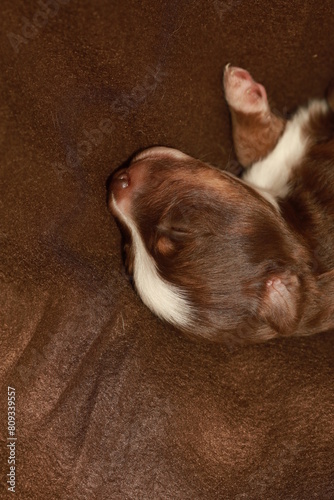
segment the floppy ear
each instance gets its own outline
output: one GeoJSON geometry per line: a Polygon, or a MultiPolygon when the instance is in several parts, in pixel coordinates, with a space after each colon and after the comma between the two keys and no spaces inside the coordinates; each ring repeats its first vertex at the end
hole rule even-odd
{"type": "Polygon", "coordinates": [[[281,335],[292,335],[297,327],[300,317],[301,287],[298,277],[290,271],[283,271],[275,274],[266,279],[264,294],[262,299],[262,303],[260,307],[260,317],[274,330],[281,335]]]}

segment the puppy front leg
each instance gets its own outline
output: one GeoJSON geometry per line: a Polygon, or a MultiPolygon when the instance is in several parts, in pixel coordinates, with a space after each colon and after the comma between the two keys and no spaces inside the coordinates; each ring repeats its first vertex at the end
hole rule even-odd
{"type": "Polygon", "coordinates": [[[243,69],[226,65],[224,73],[224,86],[225,96],[231,113],[232,123],[232,129],[234,145],[238,161],[245,167],[249,167],[255,162],[267,156],[274,148],[285,126],[285,120],[277,116],[270,110],[265,89],[262,85],[254,81],[250,74],[243,69]]]}

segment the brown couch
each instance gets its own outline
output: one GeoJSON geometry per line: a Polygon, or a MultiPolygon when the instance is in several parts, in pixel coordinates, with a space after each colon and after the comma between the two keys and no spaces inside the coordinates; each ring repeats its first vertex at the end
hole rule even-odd
{"type": "Polygon", "coordinates": [[[195,343],[159,321],[140,302],[121,268],[120,234],[106,207],[106,182],[110,173],[137,149],[156,144],[172,146],[221,168],[236,169],[232,148],[228,113],[221,87],[223,67],[228,62],[245,67],[268,88],[272,108],[284,113],[312,96],[321,96],[334,71],[334,27],[332,2],[324,1],[168,0],[122,0],[41,0],[37,2],[3,0],[1,22],[1,234],[1,298],[0,435],[2,448],[0,498],[7,498],[10,475],[7,417],[7,386],[15,388],[15,490],[17,499],[110,499],[329,500],[334,498],[334,347],[332,334],[278,341],[246,348],[230,349],[215,345],[195,343]]]}

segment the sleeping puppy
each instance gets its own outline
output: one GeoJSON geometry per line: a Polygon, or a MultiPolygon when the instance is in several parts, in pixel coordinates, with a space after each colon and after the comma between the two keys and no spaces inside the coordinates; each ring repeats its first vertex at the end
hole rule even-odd
{"type": "Polygon", "coordinates": [[[329,92],[326,100],[314,100],[298,110],[288,122],[271,112],[264,87],[254,81],[247,71],[227,65],[224,75],[225,94],[231,113],[235,149],[239,161],[246,169],[242,180],[174,149],[159,147],[150,148],[135,156],[128,165],[114,172],[109,186],[109,207],[123,232],[127,271],[133,276],[136,289],[144,303],[157,315],[188,334],[219,342],[247,343],[264,341],[279,336],[306,335],[327,331],[334,327],[334,90],[329,92]]]}

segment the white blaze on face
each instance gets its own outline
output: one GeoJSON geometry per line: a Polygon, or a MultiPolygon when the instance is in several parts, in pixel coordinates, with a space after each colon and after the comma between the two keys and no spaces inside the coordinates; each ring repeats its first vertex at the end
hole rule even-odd
{"type": "Polygon", "coordinates": [[[143,242],[140,234],[136,226],[129,216],[122,213],[112,195],[112,203],[114,211],[117,216],[126,226],[129,230],[131,234],[134,253],[134,280],[137,291],[145,305],[161,318],[179,327],[190,328],[192,323],[192,310],[185,293],[180,290],[175,286],[163,280],[159,274],[154,260],[147,250],[143,242]]]}
{"type": "Polygon", "coordinates": [[[146,160],[152,158],[161,158],[166,157],[172,160],[179,160],[183,161],[189,159],[189,156],[182,152],[176,149],[162,146],[153,146],[153,147],[146,149],[134,157],[132,163],[139,161],[146,160]]]}

